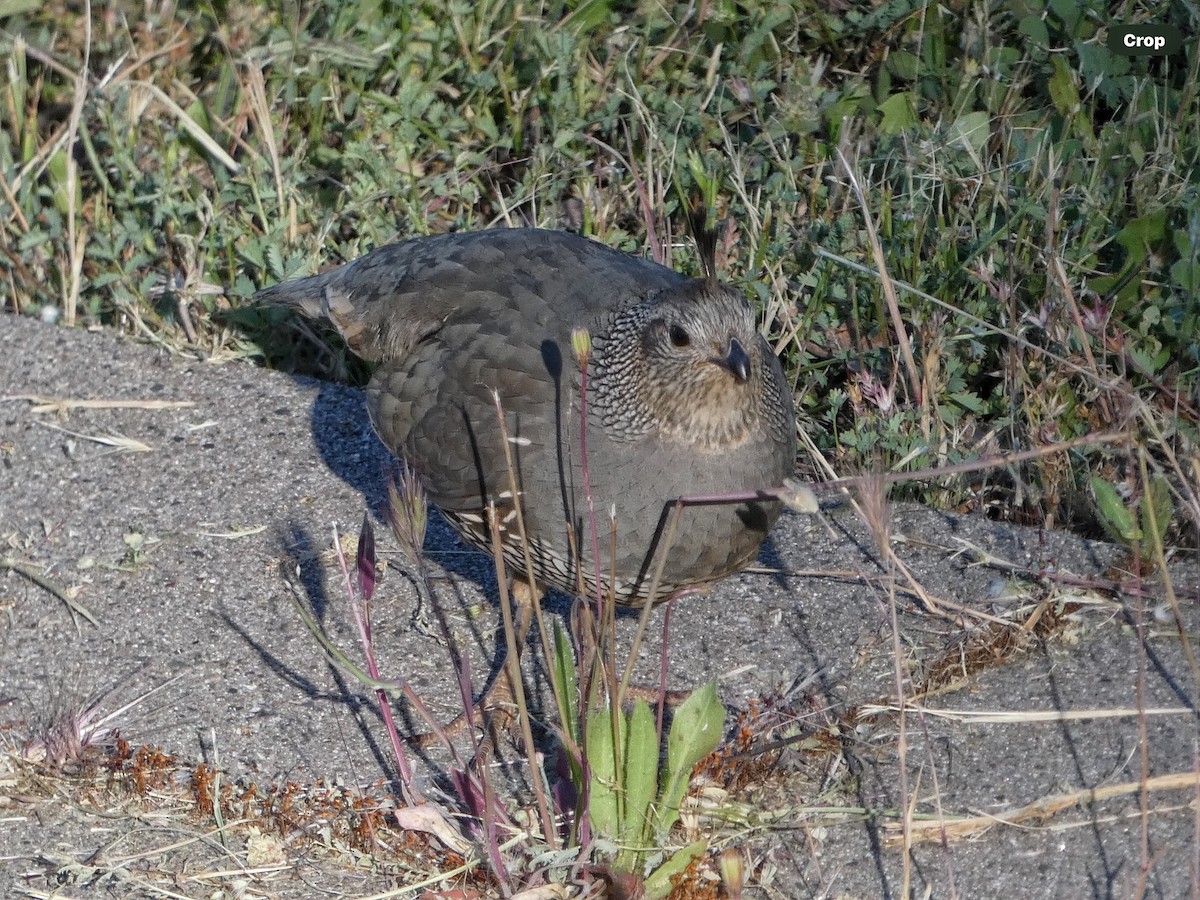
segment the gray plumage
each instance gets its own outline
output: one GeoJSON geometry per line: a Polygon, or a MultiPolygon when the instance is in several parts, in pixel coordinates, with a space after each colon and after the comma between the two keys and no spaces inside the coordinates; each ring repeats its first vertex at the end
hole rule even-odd
{"type": "MultiPolygon", "coordinates": [[[[592,548],[580,461],[580,368],[571,350],[572,329],[587,328],[592,344],[588,375],[588,464],[599,535],[601,577],[622,604],[643,602],[659,560],[654,556],[675,498],[777,487],[792,473],[796,443],[791,393],[778,361],[758,331],[747,299],[727,286],[683,275],[576,235],[515,228],[420,238],[384,247],[335,270],[262,290],[256,297],[332,323],[356,355],[379,364],[366,390],[370,417],[381,440],[420,474],[432,501],[472,544],[491,550],[485,509],[495,501],[509,567],[524,571],[493,390],[504,408],[536,579],[543,585],[576,594],[577,567],[572,561],[568,531],[573,530],[588,591],[594,590],[592,548]],[[615,514],[616,552],[611,554],[610,512],[615,514]]],[[[781,510],[779,502],[687,507],[671,544],[657,597],[722,578],[749,564],[781,510]]]]}

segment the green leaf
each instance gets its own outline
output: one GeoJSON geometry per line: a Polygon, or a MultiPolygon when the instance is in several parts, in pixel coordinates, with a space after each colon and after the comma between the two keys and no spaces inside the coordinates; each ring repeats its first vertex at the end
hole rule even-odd
{"type": "Polygon", "coordinates": [[[197,101],[188,106],[184,111],[189,118],[201,129],[207,133],[211,133],[212,129],[212,124],[209,117],[207,108],[201,102],[197,101]]]}
{"type": "Polygon", "coordinates": [[[1080,73],[1085,83],[1091,83],[1104,77],[1119,73],[1123,69],[1128,67],[1128,57],[1115,57],[1105,46],[1098,46],[1085,41],[1075,41],[1073,48],[1079,60],[1080,73]]]}
{"type": "Polygon", "coordinates": [[[606,0],[585,0],[562,22],[576,35],[582,35],[592,31],[607,21],[612,12],[611,3],[606,0]]]}
{"type": "Polygon", "coordinates": [[[914,127],[918,124],[914,95],[909,92],[903,92],[889,97],[879,105],[878,109],[881,115],[881,119],[879,127],[882,133],[891,135],[899,133],[914,127]]]}
{"type": "Polygon", "coordinates": [[[1131,545],[1141,537],[1135,524],[1133,516],[1114,487],[1102,478],[1092,476],[1091,484],[1102,524],[1113,538],[1127,545],[1131,545]]]}
{"type": "Polygon", "coordinates": [[[985,111],[977,111],[962,115],[952,124],[952,133],[972,149],[977,157],[981,155],[983,148],[990,136],[990,126],[991,116],[985,111]]]}
{"type": "Polygon", "coordinates": [[[708,843],[706,839],[701,839],[679,850],[670,857],[653,873],[647,879],[644,886],[647,900],[660,900],[669,896],[672,890],[671,877],[684,871],[696,857],[707,851],[708,843]]]}
{"type": "Polygon", "coordinates": [[[265,247],[265,257],[268,271],[275,279],[285,278],[288,274],[285,270],[282,259],[282,256],[278,246],[272,243],[265,247]]]}
{"type": "Polygon", "coordinates": [[[1050,79],[1048,87],[1052,101],[1057,111],[1064,116],[1071,116],[1081,105],[1080,97],[1074,82],[1073,75],[1062,54],[1055,54],[1052,59],[1054,72],[1050,79]]]}
{"type": "Polygon", "coordinates": [[[954,402],[975,414],[981,414],[985,413],[987,408],[983,401],[973,392],[969,391],[962,391],[951,394],[950,398],[954,402]]]}
{"type": "Polygon", "coordinates": [[[1135,346],[1128,346],[1128,352],[1135,363],[1147,372],[1157,374],[1171,360],[1171,351],[1165,348],[1157,347],[1157,342],[1155,342],[1157,353],[1152,349],[1148,349],[1135,346]]]}
{"type": "Polygon", "coordinates": [[[1081,5],[1075,0],[1049,0],[1049,10],[1062,21],[1065,28],[1069,33],[1073,33],[1082,13],[1081,5]]]}
{"type": "Polygon", "coordinates": [[[592,827],[600,834],[615,840],[619,834],[619,813],[617,788],[615,747],[611,712],[606,708],[594,711],[588,718],[586,752],[591,772],[589,798],[589,813],[592,827]]]}
{"type": "MultiPolygon", "coordinates": [[[[69,214],[70,209],[68,187],[68,159],[66,151],[60,150],[51,156],[47,169],[52,184],[54,188],[53,199],[55,206],[61,215],[65,217],[69,214]]],[[[81,180],[77,178],[75,186],[75,211],[78,216],[81,206],[81,180]]]]}
{"type": "Polygon", "coordinates": [[[1144,148],[1141,143],[1136,138],[1130,138],[1128,146],[1129,154],[1137,168],[1143,167],[1145,163],[1146,153],[1144,148]]]}
{"type": "Polygon", "coordinates": [[[1018,28],[1018,33],[1024,35],[1040,48],[1046,48],[1049,44],[1049,32],[1041,16],[1037,15],[1028,15],[1021,19],[1018,28]]]}
{"type": "Polygon", "coordinates": [[[919,73],[920,59],[913,53],[901,50],[890,53],[887,60],[888,67],[900,78],[907,81],[915,81],[919,73]]]}
{"type": "Polygon", "coordinates": [[[1167,211],[1165,207],[1154,212],[1137,218],[1127,223],[1117,235],[1116,240],[1128,253],[1130,259],[1139,262],[1146,259],[1152,246],[1162,240],[1166,233],[1167,211]]]}
{"type": "Polygon", "coordinates": [[[571,643],[559,622],[554,622],[553,663],[550,674],[561,723],[564,730],[578,746],[581,737],[577,705],[578,681],[573,651],[571,643]]]}
{"type": "Polygon", "coordinates": [[[624,863],[633,871],[635,861],[647,848],[651,837],[647,814],[657,791],[659,760],[659,745],[655,720],[646,701],[638,700],[627,722],[623,757],[625,800],[622,816],[621,841],[623,848],[617,859],[617,867],[622,868],[624,863]]]}
{"type": "Polygon", "coordinates": [[[241,272],[237,276],[234,283],[233,295],[244,298],[251,298],[257,288],[245,273],[241,272]]]}
{"type": "Polygon", "coordinates": [[[240,249],[242,256],[249,262],[252,267],[261,271],[266,270],[266,264],[264,256],[264,246],[256,240],[247,240],[240,249]]]}
{"type": "MultiPolygon", "coordinates": [[[[700,191],[705,208],[702,212],[707,216],[712,211],[716,209],[721,185],[720,178],[712,173],[702,156],[693,150],[689,150],[687,154],[687,168],[695,185],[700,191]]],[[[681,202],[687,203],[688,198],[681,194],[681,202]]]]}
{"type": "Polygon", "coordinates": [[[1148,548],[1157,554],[1162,551],[1162,539],[1173,515],[1173,501],[1168,483],[1164,478],[1158,476],[1151,479],[1146,493],[1141,500],[1141,523],[1143,536],[1152,545],[1148,548]]]}
{"type": "Polygon", "coordinates": [[[679,807],[687,788],[692,770],[699,761],[716,747],[722,735],[725,712],[716,694],[715,682],[711,681],[691,695],[677,710],[673,719],[668,740],[666,770],[659,801],[657,832],[664,836],[678,819],[679,807]]]}
{"type": "Polygon", "coordinates": [[[1181,259],[1172,265],[1170,270],[1172,282],[1190,295],[1200,294],[1200,265],[1193,260],[1181,259]]]}

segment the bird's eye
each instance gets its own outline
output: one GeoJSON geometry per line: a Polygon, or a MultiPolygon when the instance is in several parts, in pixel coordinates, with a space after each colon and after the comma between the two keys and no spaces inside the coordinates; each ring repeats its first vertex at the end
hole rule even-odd
{"type": "Polygon", "coordinates": [[[678,325],[672,324],[669,330],[669,337],[673,346],[677,348],[684,348],[689,346],[691,342],[690,336],[685,329],[678,325]]]}

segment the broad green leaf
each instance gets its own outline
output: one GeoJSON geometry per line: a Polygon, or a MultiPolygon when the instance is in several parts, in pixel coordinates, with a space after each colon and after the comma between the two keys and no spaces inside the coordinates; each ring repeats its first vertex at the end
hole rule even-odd
{"type": "Polygon", "coordinates": [[[970,147],[976,155],[980,155],[990,135],[990,125],[991,117],[986,111],[975,111],[961,116],[953,123],[952,130],[956,137],[970,147]]]}
{"type": "Polygon", "coordinates": [[[244,272],[240,272],[235,280],[233,292],[234,296],[249,298],[254,294],[256,287],[244,272]]]}
{"type": "Polygon", "coordinates": [[[1020,34],[1024,35],[1040,48],[1050,47],[1050,32],[1041,16],[1026,16],[1016,28],[1020,34]]]}
{"type": "Polygon", "coordinates": [[[592,826],[599,834],[615,840],[619,834],[619,819],[614,738],[611,713],[607,708],[598,709],[590,715],[587,724],[587,743],[586,752],[591,772],[588,808],[592,826]]]}
{"type": "Polygon", "coordinates": [[[635,859],[647,847],[652,835],[647,820],[647,813],[657,791],[659,760],[659,746],[655,720],[647,703],[640,699],[635,705],[625,728],[624,776],[623,783],[625,794],[622,817],[621,841],[623,849],[618,858],[618,869],[626,862],[632,870],[635,859]]]}
{"type": "MultiPolygon", "coordinates": [[[[253,267],[261,271],[266,269],[266,262],[263,253],[265,248],[259,241],[253,240],[249,240],[239,249],[243,256],[253,267]]],[[[267,273],[274,276],[278,273],[267,273]]]]}
{"type": "Polygon", "coordinates": [[[680,804],[685,793],[693,767],[717,746],[722,735],[725,712],[716,694],[715,682],[710,682],[694,692],[677,710],[673,719],[668,739],[666,771],[663,780],[657,817],[659,835],[665,835],[678,818],[680,804]]]}
{"type": "Polygon", "coordinates": [[[881,117],[879,128],[881,133],[890,135],[899,133],[914,127],[918,124],[918,119],[913,95],[909,91],[890,96],[878,106],[881,117]]]}
{"type": "Polygon", "coordinates": [[[1161,348],[1151,350],[1134,347],[1129,347],[1129,353],[1132,359],[1143,369],[1152,373],[1157,373],[1171,360],[1171,353],[1169,349],[1161,348]]]}
{"type": "Polygon", "coordinates": [[[907,81],[915,81],[918,76],[921,61],[919,57],[908,51],[901,50],[890,53],[887,60],[887,65],[898,77],[907,81]]]}
{"type": "Polygon", "coordinates": [[[646,879],[645,886],[645,895],[648,900],[657,900],[668,897],[672,891],[671,877],[684,871],[696,857],[705,852],[709,846],[707,840],[702,839],[684,847],[669,858],[646,879]]]}
{"type": "Polygon", "coordinates": [[[1078,58],[1081,76],[1085,83],[1091,83],[1105,77],[1124,75],[1130,69],[1130,57],[1116,56],[1104,46],[1078,39],[1073,45],[1073,49],[1078,58]]]}
{"type": "Polygon", "coordinates": [[[1051,77],[1048,85],[1051,98],[1057,111],[1064,116],[1071,116],[1081,105],[1080,97],[1073,78],[1072,73],[1062,55],[1053,55],[1054,73],[1051,77]]]}
{"type": "Polygon", "coordinates": [[[975,414],[983,414],[986,410],[986,406],[980,398],[972,392],[966,391],[952,393],[951,399],[956,403],[975,414]]]}
{"type": "Polygon", "coordinates": [[[1170,271],[1172,282],[1190,295],[1200,294],[1200,264],[1190,259],[1181,259],[1172,265],[1170,271]]]}
{"type": "Polygon", "coordinates": [[[1102,478],[1092,477],[1091,482],[1102,524],[1114,538],[1128,545],[1138,540],[1140,536],[1131,513],[1114,487],[1102,478]]]}
{"type": "Polygon", "coordinates": [[[1150,247],[1163,239],[1166,233],[1167,209],[1164,207],[1154,212],[1137,218],[1127,223],[1117,235],[1116,240],[1127,252],[1131,260],[1141,261],[1147,258],[1150,247]]]}
{"type": "Polygon", "coordinates": [[[1137,168],[1141,168],[1145,164],[1146,152],[1141,142],[1134,138],[1130,138],[1128,146],[1129,154],[1137,168]]]}
{"type": "Polygon", "coordinates": [[[1153,477],[1146,492],[1141,501],[1141,520],[1142,532],[1149,545],[1147,549],[1157,554],[1161,549],[1162,539],[1173,515],[1173,502],[1169,486],[1163,477],[1153,477]]]}
{"type": "Polygon", "coordinates": [[[1082,14],[1081,4],[1073,0],[1049,0],[1049,8],[1063,23],[1068,32],[1073,32],[1082,14]]]}

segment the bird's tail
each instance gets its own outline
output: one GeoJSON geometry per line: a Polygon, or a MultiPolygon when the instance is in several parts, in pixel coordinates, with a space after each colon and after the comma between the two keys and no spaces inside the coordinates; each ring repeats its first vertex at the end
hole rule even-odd
{"type": "Polygon", "coordinates": [[[255,302],[270,305],[283,306],[297,310],[308,318],[319,319],[326,317],[323,299],[333,273],[338,270],[334,269],[328,272],[270,286],[255,293],[254,298],[255,302]]]}
{"type": "Polygon", "coordinates": [[[355,279],[365,269],[363,263],[380,257],[370,254],[361,260],[323,273],[265,288],[255,294],[255,301],[291,308],[312,319],[327,322],[336,329],[352,352],[365,360],[372,361],[401,354],[425,332],[440,325],[440,319],[427,325],[421,317],[407,313],[407,308],[394,302],[386,281],[375,278],[355,279]]]}

